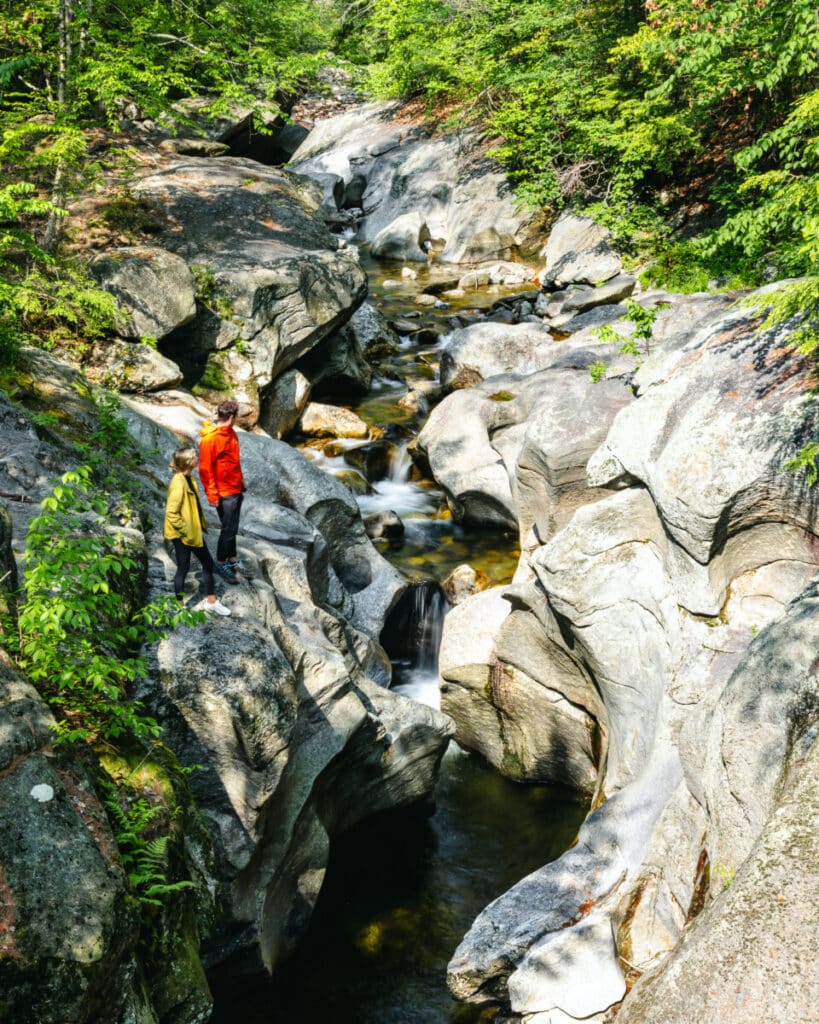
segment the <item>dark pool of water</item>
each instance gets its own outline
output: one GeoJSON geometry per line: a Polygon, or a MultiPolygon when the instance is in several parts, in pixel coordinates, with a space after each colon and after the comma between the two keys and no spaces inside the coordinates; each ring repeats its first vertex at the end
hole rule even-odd
{"type": "Polygon", "coordinates": [[[243,982],[218,995],[212,1024],[472,1024],[487,1019],[477,1008],[459,1005],[448,994],[445,983],[447,961],[479,911],[521,877],[562,853],[572,842],[586,809],[571,792],[555,787],[521,787],[502,778],[477,758],[453,749],[445,758],[434,816],[419,821],[418,815],[394,812],[371,819],[335,842],[325,883],[304,947],[271,983],[250,988],[243,982]]]}

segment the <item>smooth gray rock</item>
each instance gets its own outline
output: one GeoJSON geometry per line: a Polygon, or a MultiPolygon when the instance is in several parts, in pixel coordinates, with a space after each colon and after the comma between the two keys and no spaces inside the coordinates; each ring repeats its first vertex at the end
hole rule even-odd
{"type": "Polygon", "coordinates": [[[195,634],[177,632],[160,645],[154,676],[163,686],[149,685],[141,696],[163,723],[170,744],[183,762],[206,765],[191,784],[220,854],[220,900],[224,924],[209,943],[207,955],[214,961],[240,950],[248,968],[270,970],[292,949],[305,930],[323,878],[331,834],[378,810],[423,799],[429,793],[451,728],[443,715],[386,691],[367,679],[363,647],[341,620],[306,602],[294,602],[258,581],[250,588],[225,595],[235,614],[230,620],[210,621],[195,634]],[[239,944],[233,936],[238,923],[243,927],[239,944]]]}
{"type": "Polygon", "coordinates": [[[185,261],[178,256],[164,249],[144,246],[112,249],[95,258],[88,267],[99,286],[115,295],[123,314],[118,330],[123,336],[137,339],[147,336],[160,340],[177,328],[191,322],[196,314],[196,307],[193,276],[185,261]]]}
{"type": "Polygon", "coordinates": [[[95,343],[85,370],[89,379],[104,386],[126,392],[141,392],[161,390],[174,387],[182,381],[183,375],[179,367],[155,349],[145,344],[109,340],[95,343]]]}
{"type": "MultiPolygon", "coordinates": [[[[493,588],[464,599],[445,618],[439,661],[442,710],[456,722],[456,741],[463,747],[477,752],[509,777],[528,782],[566,781],[580,791],[592,791],[597,774],[593,744],[594,720],[576,700],[566,700],[566,673],[580,678],[577,668],[565,656],[560,667],[557,653],[543,672],[537,665],[544,651],[530,664],[523,653],[516,622],[511,632],[518,634],[518,642],[511,645],[520,656],[501,658],[501,648],[510,638],[507,626],[514,618],[510,604],[504,597],[503,588],[493,588]]],[[[540,630],[535,630],[535,645],[548,646],[540,630]]]]}
{"type": "Polygon", "coordinates": [[[819,764],[819,743],[813,742],[802,763],[796,763],[777,809],[771,814],[750,852],[718,898],[699,916],[676,951],[656,969],[640,978],[617,1016],[625,1024],[689,1024],[693,1004],[704,1019],[717,1024],[744,1024],[749,1020],[785,1024],[814,1021],[819,1000],[819,975],[815,969],[818,954],[815,922],[819,913],[819,885],[817,831],[819,795],[815,782],[819,764]]]}
{"type": "Polygon", "coordinates": [[[542,254],[545,259],[545,265],[539,276],[542,284],[562,288],[571,283],[585,283],[593,285],[607,281],[622,272],[622,262],[609,243],[609,233],[587,216],[578,215],[570,211],[564,211],[552,227],[547,244],[542,254]]]}
{"type": "Polygon", "coordinates": [[[283,373],[265,390],[260,404],[259,425],[273,437],[280,439],[290,433],[296,426],[310,398],[312,390],[311,382],[300,370],[293,368],[283,373]]]}
{"type": "Polygon", "coordinates": [[[389,102],[365,104],[318,124],[292,158],[296,171],[312,177],[335,173],[349,183],[364,176],[367,184],[360,201],[365,215],[358,228],[358,240],[369,243],[400,218],[412,218],[412,232],[401,231],[403,259],[424,260],[424,250],[419,245],[426,237],[443,262],[456,263],[503,259],[531,243],[534,229],[534,214],[517,209],[507,178],[481,153],[481,137],[469,130],[429,139],[414,129],[406,129],[393,120],[401,105],[389,102]],[[464,161],[464,152],[471,154],[471,160],[464,161]]]}
{"type": "MultiPolygon", "coordinates": [[[[417,447],[428,461],[434,477],[445,489],[453,515],[457,520],[503,528],[515,527],[515,520],[509,475],[501,457],[491,444],[490,433],[510,421],[509,402],[491,399],[484,387],[457,391],[434,408],[417,439],[417,447]]],[[[492,378],[496,381],[506,378],[492,378]]]]}
{"type": "MultiPolygon", "coordinates": [[[[801,481],[782,474],[782,460],[815,430],[815,405],[807,399],[809,366],[785,347],[791,326],[760,332],[747,311],[695,296],[659,314],[657,347],[637,372],[639,396],[616,415],[605,442],[589,463],[589,485],[622,490],[581,506],[547,544],[528,548],[508,596],[514,611],[490,628],[475,661],[501,676],[509,665],[554,688],[593,719],[601,741],[594,754],[603,771],[595,793],[606,802],[585,821],[577,847],[506,893],[479,917],[450,965],[450,985],[458,996],[480,1002],[486,992],[503,993],[534,1020],[545,1020],[590,988],[579,959],[543,960],[557,930],[566,942],[588,912],[608,918],[618,957],[643,972],[661,960],[679,941],[694,902],[697,873],[706,855],[712,857],[712,881],[742,865],[813,739],[817,718],[815,589],[792,603],[816,572],[817,507],[801,481]]],[[[674,981],[668,982],[669,1021],[685,1019],[674,981]]],[[[609,989],[582,1008],[584,1019],[605,1013],[609,989]]],[[[543,714],[543,701],[514,718],[517,729],[543,714]]],[[[647,996],[634,1020],[655,1021],[647,996]]],[[[494,431],[493,447],[501,448],[504,430],[494,431]]],[[[730,967],[739,985],[741,956],[730,967]]],[[[524,406],[525,384],[512,404],[524,406]]],[[[697,977],[707,972],[703,955],[697,977]]],[[[534,376],[542,382],[554,369],[534,376]]]]}
{"type": "Polygon", "coordinates": [[[625,274],[621,274],[596,287],[589,285],[574,285],[552,296],[540,294],[538,312],[553,320],[563,317],[567,320],[598,306],[620,303],[634,292],[637,283],[635,278],[625,274]]]}
{"type": "Polygon", "coordinates": [[[375,258],[395,261],[426,262],[427,256],[424,246],[430,242],[431,236],[429,228],[423,216],[415,210],[402,214],[383,227],[373,239],[371,245],[371,253],[375,258]]]}
{"type": "MultiPolygon", "coordinates": [[[[517,523],[526,549],[538,541],[529,536],[536,522],[544,540],[583,500],[595,500],[605,492],[587,487],[584,466],[619,409],[630,400],[630,393],[622,379],[593,383],[587,366],[600,358],[610,358],[609,373],[615,376],[627,358],[600,345],[588,349],[573,341],[555,342],[547,337],[544,347],[537,350],[549,368],[524,375],[499,374],[479,383],[477,370],[472,386],[451,393],[433,409],[416,442],[428,461],[433,477],[446,490],[454,515],[467,521],[503,525],[517,523]]],[[[529,325],[516,328],[494,325],[478,325],[489,328],[479,336],[493,339],[496,330],[522,332],[514,337],[529,337],[529,325]]],[[[471,327],[465,331],[467,349],[470,336],[471,327]]],[[[461,381],[466,374],[465,364],[460,367],[461,381]]]]}
{"type": "Polygon", "coordinates": [[[796,771],[813,741],[819,717],[819,681],[817,677],[816,653],[819,648],[819,580],[790,605],[785,616],[759,634],[713,706],[703,768],[702,789],[709,818],[708,849],[714,878],[717,865],[724,876],[738,870],[776,809],[782,791],[789,785],[788,771],[796,771]]]}
{"type": "Polygon", "coordinates": [[[180,161],[138,180],[133,187],[134,196],[159,206],[176,229],[163,234],[162,243],[196,268],[203,285],[203,297],[211,315],[239,327],[237,341],[252,365],[257,386],[264,387],[350,317],[366,294],[366,279],[353,250],[337,248],[338,242],[316,218],[322,195],[315,185],[287,172],[236,157],[213,160],[180,161]]]}
{"type": "Polygon", "coordinates": [[[543,369],[552,363],[555,357],[555,342],[546,330],[530,324],[511,325],[496,323],[478,323],[453,331],[448,337],[441,353],[440,378],[443,386],[456,387],[471,386],[487,378],[506,373],[527,374],[543,369]]]}
{"type": "Polygon", "coordinates": [[[604,497],[606,491],[588,486],[585,464],[604,439],[617,413],[634,399],[630,390],[621,379],[607,379],[594,384],[587,373],[554,373],[542,375],[543,391],[526,421],[525,434],[515,468],[513,490],[521,537],[528,546],[530,531],[534,530],[538,543],[544,543],[568,522],[576,509],[604,497]]]}
{"type": "MultiPolygon", "coordinates": [[[[672,538],[701,566],[718,557],[732,537],[759,524],[773,521],[810,529],[816,518],[816,502],[799,480],[782,467],[816,426],[817,414],[806,390],[797,384],[808,365],[786,350],[788,328],[758,330],[754,314],[740,306],[692,335],[684,346],[664,349],[645,362],[638,375],[639,400],[619,413],[605,442],[589,463],[589,480],[592,485],[607,485],[626,474],[648,487],[672,538]]],[[[691,611],[712,612],[691,605],[691,611]]]]}

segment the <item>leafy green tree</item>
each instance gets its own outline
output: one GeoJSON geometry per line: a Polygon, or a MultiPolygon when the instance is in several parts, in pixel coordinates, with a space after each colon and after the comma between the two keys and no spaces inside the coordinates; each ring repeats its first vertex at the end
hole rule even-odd
{"type": "Polygon", "coordinates": [[[25,581],[18,613],[17,636],[6,636],[6,645],[15,650],[21,667],[57,712],[57,741],[110,741],[122,736],[157,737],[160,729],[128,695],[128,690],[145,672],[145,661],[140,649],[143,644],[155,642],[180,623],[193,624],[203,617],[180,607],[173,597],[141,607],[138,600],[130,601],[128,580],[137,568],[136,556],[125,547],[121,534],[107,527],[107,495],[97,490],[88,466],[64,474],[52,493],[41,504],[42,512],[29,523],[25,553],[25,581]]]}
{"type": "Polygon", "coordinates": [[[252,109],[269,108],[319,66],[329,34],[323,5],[304,0],[169,0],[133,0],[126,5],[105,0],[9,0],[0,11],[0,239],[0,360],[10,361],[23,334],[52,345],[74,336],[94,337],[115,327],[115,304],[89,282],[83,268],[59,256],[58,241],[66,204],[98,171],[87,150],[88,129],[95,125],[116,126],[127,104],[133,103],[147,116],[167,115],[175,100],[200,93],[209,96],[215,111],[237,102],[252,109]]]}

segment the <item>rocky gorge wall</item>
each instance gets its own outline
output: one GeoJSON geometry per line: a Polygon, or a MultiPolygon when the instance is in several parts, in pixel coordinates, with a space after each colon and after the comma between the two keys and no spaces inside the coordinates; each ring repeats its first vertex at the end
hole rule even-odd
{"type": "MultiPolygon", "coordinates": [[[[468,524],[519,531],[522,555],[514,582],[467,599],[447,617],[440,661],[443,715],[391,692],[381,631],[408,584],[370,544],[352,492],[275,438],[296,427],[329,380],[366,390],[371,372],[361,353],[368,339],[395,338],[366,300],[367,284],[355,249],[325,225],[345,226],[384,257],[419,264],[431,253],[445,260],[496,260],[530,245],[532,225],[513,208],[505,182],[486,175],[480,146],[464,161],[463,139],[431,139],[394,120],[394,108],[369,106],[319,128],[293,157],[298,174],[235,157],[179,158],[165,147],[132,189],[156,220],[151,239],[95,257],[94,273],[122,304],[121,337],[96,344],[86,368],[91,378],[120,390],[130,432],[144,453],[139,482],[145,513],[124,527],[144,558],[147,594],[168,593],[174,566],[160,534],[168,457],[177,444],[195,440],[213,402],[230,393],[242,402],[242,454],[249,485],[239,546],[257,579],[224,595],[233,616],[172,634],[151,653],[149,677],[136,690],[181,764],[203,766],[188,779],[191,813],[182,846],[199,900],[184,948],[151,985],[138,973],[133,923],[122,908],[127,889],[101,809],[52,776],[47,710],[11,668],[4,677],[7,746],[0,811],[11,822],[21,805],[33,822],[26,849],[40,849],[44,814],[60,809],[68,847],[84,851],[38,895],[35,883],[9,869],[18,847],[3,846],[4,936],[16,931],[21,957],[7,944],[0,965],[14,999],[0,1008],[9,1020],[59,1021],[69,998],[74,1021],[205,1021],[210,1002],[202,966],[269,972],[299,943],[320,889],[333,836],[373,811],[431,799],[439,760],[451,735],[516,780],[564,782],[592,796],[593,809],[572,848],[486,907],[450,963],[450,987],[462,1000],[499,1002],[510,1019],[546,1024],[604,1020],[616,1011],[631,1024],[684,1020],[687,1002],[708,993],[708,1021],[814,1019],[815,981],[797,978],[813,947],[803,922],[817,912],[815,801],[809,784],[817,717],[817,498],[782,466],[818,429],[809,367],[789,346],[790,325],[761,330],[760,315],[731,294],[681,296],[641,292],[597,226],[570,214],[555,224],[527,291],[483,323],[462,322],[448,337],[440,358],[441,385],[452,393],[434,407],[416,442],[416,457],[445,491],[453,517],[468,524]],[[45,922],[48,941],[23,932],[17,906],[63,904],[74,890],[74,869],[96,879],[88,943],[45,922]],[[627,336],[628,297],[657,312],[649,348],[636,359],[594,333],[607,323],[627,336]],[[31,797],[34,766],[58,795],[46,805],[31,797]]],[[[2,399],[3,451],[0,476],[18,556],[28,519],[55,475],[78,464],[72,442],[92,432],[97,416],[83,375],[49,354],[24,351],[15,396],[31,412],[60,412],[55,426],[2,399]]]]}
{"type": "MultiPolygon", "coordinates": [[[[746,1019],[811,1019],[814,989],[789,986],[785,1005],[765,982],[769,966],[732,943],[716,965],[710,933],[759,928],[752,918],[769,900],[788,901],[778,890],[740,902],[727,895],[691,926],[704,889],[715,900],[722,881],[770,871],[777,806],[799,789],[819,718],[816,653],[817,497],[783,465],[818,429],[810,365],[788,345],[792,325],[762,327],[765,291],[759,297],[640,295],[637,302],[658,308],[650,350],[636,361],[605,344],[575,311],[553,306],[554,320],[570,336],[559,342],[535,324],[470,326],[450,336],[441,363],[468,368],[476,386],[454,392],[436,407],[418,440],[456,515],[491,524],[516,518],[524,551],[512,586],[476,595],[454,609],[445,622],[440,664],[443,708],[457,723],[456,739],[519,779],[564,781],[593,794],[593,807],[573,849],[499,898],[477,920],[450,963],[450,986],[461,999],[507,1001],[516,1018],[546,1024],[605,1019],[620,1006],[627,1021],[683,1019],[681,985],[690,1000],[719,983],[738,996],[721,995],[710,1006],[709,1021],[746,1019]],[[497,373],[499,352],[511,364],[519,351],[529,373],[497,373]],[[588,367],[598,359],[606,363],[604,380],[593,383],[588,367]],[[690,930],[689,953],[663,959],[690,930]],[[738,918],[719,924],[718,904],[738,918]],[[627,994],[638,977],[640,1000],[627,994]]],[[[808,900],[816,909],[816,818],[799,833],[810,852],[808,900]]],[[[769,935],[774,960],[788,957],[784,910],[769,935]]]]}

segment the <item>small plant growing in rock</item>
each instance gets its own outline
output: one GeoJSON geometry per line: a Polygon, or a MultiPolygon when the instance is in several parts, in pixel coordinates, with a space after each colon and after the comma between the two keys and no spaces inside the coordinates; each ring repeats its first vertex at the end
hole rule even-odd
{"type": "Polygon", "coordinates": [[[128,432],[127,423],[122,414],[122,408],[116,395],[109,391],[99,390],[92,396],[98,414],[96,426],[87,441],[76,443],[74,447],[77,454],[86,464],[105,488],[127,493],[132,485],[132,473],[142,464],[142,455],[128,432]]]}
{"type": "Polygon", "coordinates": [[[732,883],[735,875],[735,870],[721,863],[717,863],[712,866],[711,871],[711,877],[715,879],[720,883],[720,887],[723,891],[728,889],[732,883]]]}
{"type": "MultiPolygon", "coordinates": [[[[621,319],[634,324],[634,330],[629,337],[624,336],[610,323],[596,329],[593,333],[602,341],[609,343],[620,343],[619,352],[633,356],[638,359],[643,355],[649,355],[654,325],[661,309],[666,307],[664,303],[653,307],[644,307],[631,298],[625,300],[626,312],[621,319]]],[[[592,381],[596,383],[604,378],[606,367],[603,361],[599,360],[589,365],[589,370],[592,381]]]]}
{"type": "Polygon", "coordinates": [[[819,442],[810,442],[802,448],[796,456],[785,463],[785,468],[792,472],[805,471],[805,481],[809,487],[814,486],[819,478],[819,467],[817,467],[817,459],[819,459],[819,442]]]}
{"type": "Polygon", "coordinates": [[[122,863],[138,901],[149,906],[162,906],[162,898],[185,889],[194,888],[193,882],[186,880],[170,882],[167,877],[170,834],[157,834],[158,819],[165,809],[162,805],[154,804],[126,788],[103,781],[104,803],[109,816],[122,863]]]}

